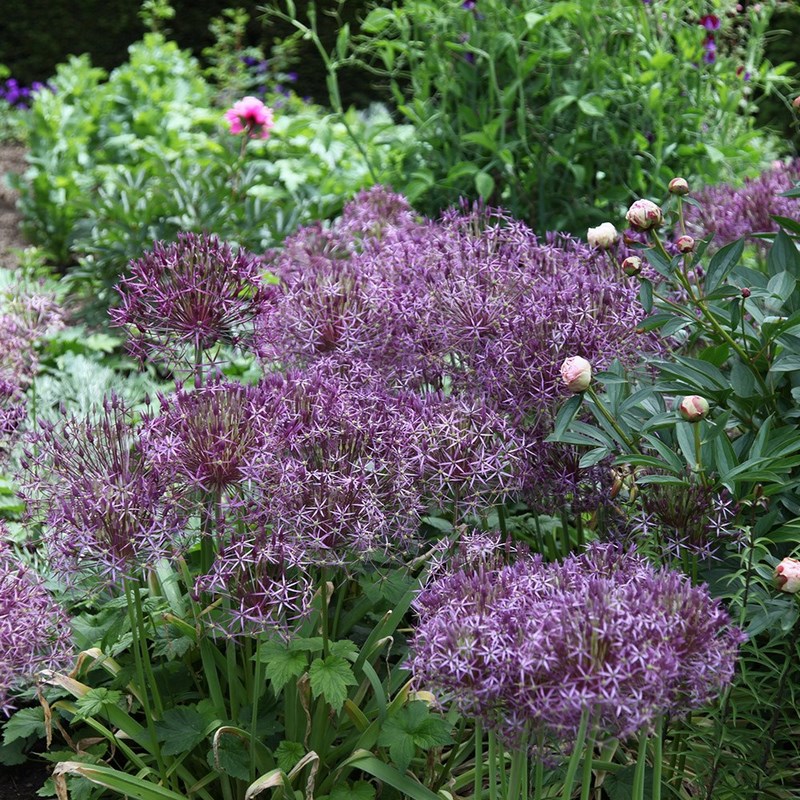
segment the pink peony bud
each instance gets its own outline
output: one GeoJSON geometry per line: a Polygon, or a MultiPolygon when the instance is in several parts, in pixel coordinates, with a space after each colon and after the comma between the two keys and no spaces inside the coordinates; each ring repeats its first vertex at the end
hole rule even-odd
{"type": "Polygon", "coordinates": [[[249,138],[269,138],[271,128],[274,126],[273,111],[260,100],[251,96],[247,96],[235,103],[232,108],[225,112],[225,119],[229,123],[231,133],[236,134],[246,132],[249,138]]]}
{"type": "Polygon", "coordinates": [[[604,250],[611,248],[617,240],[619,235],[616,229],[612,223],[606,222],[597,227],[589,228],[587,232],[587,240],[590,246],[604,250]]]}
{"type": "Polygon", "coordinates": [[[792,558],[784,558],[775,569],[775,577],[778,587],[781,591],[794,594],[800,591],[800,561],[792,558]]]}
{"type": "Polygon", "coordinates": [[[560,370],[563,382],[569,390],[574,393],[580,393],[586,390],[590,386],[592,375],[592,371],[591,364],[585,359],[579,356],[575,356],[566,359],[563,363],[560,370]]]}
{"type": "Polygon", "coordinates": [[[747,287],[745,287],[741,289],[741,296],[746,299],[750,297],[751,295],[751,290],[747,287]]]}
{"type": "Polygon", "coordinates": [[[626,215],[626,219],[635,230],[644,231],[660,226],[663,220],[663,214],[661,208],[654,203],[648,200],[636,200],[630,207],[626,215]]]}
{"type": "Polygon", "coordinates": [[[689,194],[689,188],[688,183],[683,177],[675,177],[670,182],[668,188],[670,193],[683,196],[689,194]]]}
{"type": "Polygon", "coordinates": [[[800,110],[800,95],[797,95],[792,102],[792,106],[796,109],[800,110]]]}
{"type": "Polygon", "coordinates": [[[641,271],[642,267],[642,259],[637,256],[628,256],[621,264],[622,269],[625,274],[631,277],[638,275],[641,271]]]}
{"type": "Polygon", "coordinates": [[[682,418],[688,422],[695,423],[706,417],[709,412],[709,404],[707,400],[702,397],[695,395],[683,397],[678,407],[679,412],[682,418]]]}
{"type": "Polygon", "coordinates": [[[680,253],[685,254],[690,253],[694,250],[695,246],[695,240],[691,236],[685,235],[680,237],[677,241],[677,246],[680,253]]]}

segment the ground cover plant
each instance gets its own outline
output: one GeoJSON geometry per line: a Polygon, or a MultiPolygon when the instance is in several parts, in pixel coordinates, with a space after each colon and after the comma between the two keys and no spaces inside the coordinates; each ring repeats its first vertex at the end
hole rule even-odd
{"type": "MultiPolygon", "coordinates": [[[[43,793],[60,799],[247,800],[260,796],[312,800],[591,800],[796,798],[800,763],[796,736],[800,575],[798,384],[800,166],[787,155],[736,185],[706,186],[660,167],[616,188],[628,209],[599,215],[582,235],[537,232],[514,213],[472,197],[425,215],[403,193],[373,182],[383,170],[420,159],[402,128],[335,107],[329,118],[288,92],[260,91],[265,66],[258,53],[240,50],[242,15],[233,10],[214,22],[219,42],[210,59],[217,86],[155,29],[108,80],[80,58],[65,67],[26,113],[33,153],[23,210],[47,247],[28,251],[0,297],[0,454],[6,478],[0,485],[0,701],[5,715],[0,763],[44,759],[54,767],[43,793]],[[79,264],[57,282],[45,267],[58,242],[79,264]],[[102,328],[87,326],[89,287],[110,311],[102,328]],[[100,230],[98,219],[131,175],[131,194],[100,230]],[[154,200],[163,188],[194,210],[173,213],[154,200]],[[265,179],[281,161],[299,194],[265,179]],[[271,211],[249,218],[243,209],[261,198],[271,211]],[[302,204],[328,185],[330,204],[302,204]]],[[[733,16],[671,16],[663,11],[710,66],[720,65],[736,24],[733,16]]],[[[489,2],[416,9],[492,27],[502,15],[489,2]]],[[[326,54],[332,96],[351,56],[345,28],[335,54],[326,54]]],[[[300,33],[319,43],[320,16],[301,20],[287,8],[300,33]]],[[[385,31],[413,5],[406,3],[371,19],[385,31]]],[[[157,30],[170,8],[159,2],[146,4],[157,30]]],[[[289,83],[288,42],[273,68],[289,83]]],[[[635,4],[635,18],[653,22],[651,4],[635,4]]],[[[581,11],[565,6],[548,31],[581,11]]],[[[729,130],[750,131],[749,121],[731,117],[729,130]]]]}

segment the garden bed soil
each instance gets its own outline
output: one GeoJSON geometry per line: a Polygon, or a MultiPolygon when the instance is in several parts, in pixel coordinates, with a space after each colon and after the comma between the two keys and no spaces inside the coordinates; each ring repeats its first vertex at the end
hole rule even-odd
{"type": "MultiPolygon", "coordinates": [[[[14,142],[0,142],[0,267],[10,268],[16,265],[18,260],[12,251],[26,247],[27,243],[21,233],[20,226],[21,217],[15,205],[19,194],[8,185],[7,173],[11,172],[19,174],[25,170],[25,162],[24,158],[25,150],[23,146],[14,142]]],[[[0,799],[5,800],[6,796],[0,792],[0,799]]]]}
{"type": "Polygon", "coordinates": [[[42,764],[29,762],[18,766],[0,766],[0,800],[40,800],[37,792],[44,784],[49,774],[48,768],[42,764]]]}

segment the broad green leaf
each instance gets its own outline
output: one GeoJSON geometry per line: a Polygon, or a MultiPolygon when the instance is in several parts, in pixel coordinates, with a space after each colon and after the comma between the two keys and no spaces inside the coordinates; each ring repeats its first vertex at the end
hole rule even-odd
{"type": "Polygon", "coordinates": [[[362,750],[355,753],[340,766],[343,770],[349,768],[361,770],[398,791],[404,796],[413,800],[442,800],[439,796],[414,779],[400,772],[396,769],[380,760],[367,751],[362,750]]]}
{"type": "Polygon", "coordinates": [[[212,769],[218,769],[230,776],[243,781],[249,780],[250,774],[250,752],[248,742],[238,736],[227,735],[219,737],[215,753],[215,748],[210,749],[206,758],[207,762],[212,769]]]}
{"type": "Polygon", "coordinates": [[[162,752],[166,755],[179,755],[190,751],[206,738],[208,721],[192,706],[176,706],[165,711],[162,718],[155,723],[158,740],[163,743],[162,752]]]}
{"type": "Polygon", "coordinates": [[[41,737],[45,736],[44,712],[41,706],[30,708],[24,708],[17,711],[9,718],[4,727],[3,736],[3,741],[6,745],[17,739],[24,739],[33,734],[41,737]]]}
{"type": "Polygon", "coordinates": [[[103,687],[92,688],[84,695],[76,700],[76,706],[79,718],[83,719],[104,714],[107,706],[118,706],[123,697],[122,692],[115,690],[110,690],[103,687]]]}
{"type": "Polygon", "coordinates": [[[365,781],[359,781],[354,784],[346,784],[343,786],[335,786],[332,790],[328,800],[374,800],[376,795],[374,787],[365,781]]]}
{"type": "Polygon", "coordinates": [[[291,680],[300,676],[305,670],[307,666],[307,657],[304,652],[291,650],[284,643],[272,640],[264,643],[259,649],[257,657],[265,664],[265,676],[271,683],[276,694],[291,680]]]}
{"type": "Polygon", "coordinates": [[[739,239],[721,248],[712,258],[709,264],[705,282],[705,286],[706,292],[711,292],[720,284],[741,258],[744,248],[744,239],[739,239]]]}
{"type": "Polygon", "coordinates": [[[577,413],[583,401],[583,394],[575,394],[564,403],[559,411],[555,421],[553,433],[547,438],[559,442],[577,413]]]}
{"type": "Polygon", "coordinates": [[[449,732],[449,725],[439,717],[432,715],[426,703],[414,700],[384,721],[378,740],[380,745],[389,747],[391,758],[401,771],[406,771],[417,748],[427,750],[435,746],[452,742],[449,732]]]}
{"type": "Polygon", "coordinates": [[[342,656],[330,655],[323,659],[318,658],[313,661],[309,670],[309,676],[312,693],[315,698],[322,696],[338,713],[341,709],[347,696],[347,687],[357,684],[357,682],[350,665],[342,656]]]}
{"type": "Polygon", "coordinates": [[[54,778],[63,780],[64,776],[69,774],[81,776],[94,783],[112,790],[132,800],[186,800],[185,795],[179,794],[156,784],[111,768],[99,765],[90,765],[72,761],[65,761],[57,764],[53,772],[54,778]]]}
{"type": "Polygon", "coordinates": [[[306,754],[306,748],[299,742],[285,740],[280,742],[274,753],[278,767],[288,774],[306,754]]]}
{"type": "Polygon", "coordinates": [[[494,191],[495,182],[491,175],[483,171],[476,173],[474,180],[475,182],[475,187],[482,199],[487,200],[491,197],[494,191]]]}

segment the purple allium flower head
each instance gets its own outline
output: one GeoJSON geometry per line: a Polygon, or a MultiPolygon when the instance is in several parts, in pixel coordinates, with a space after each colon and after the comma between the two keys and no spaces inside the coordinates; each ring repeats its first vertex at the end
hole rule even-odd
{"type": "Polygon", "coordinates": [[[252,450],[265,443],[261,420],[264,410],[257,390],[237,382],[213,382],[192,392],[180,389],[173,395],[161,397],[160,413],[146,420],[142,436],[150,460],[158,472],[169,483],[185,489],[216,493],[233,492],[242,479],[242,471],[252,450]]]}
{"type": "Polygon", "coordinates": [[[704,587],[695,587],[680,573],[654,569],[642,558],[611,545],[591,544],[584,553],[547,565],[537,556],[521,558],[511,566],[480,562],[437,578],[420,593],[416,605],[420,619],[412,642],[410,664],[416,684],[437,691],[443,700],[451,699],[463,713],[477,717],[515,746],[528,745],[521,737],[526,726],[554,742],[557,749],[568,749],[584,713],[589,713],[601,737],[625,737],[651,724],[660,713],[682,714],[716,697],[732,678],[736,656],[744,634],[729,625],[729,615],[704,587]]]}
{"type": "Polygon", "coordinates": [[[359,196],[332,227],[311,226],[298,233],[274,259],[273,270],[282,280],[272,309],[259,333],[265,360],[301,366],[323,357],[347,364],[365,361],[396,389],[434,391],[445,388],[464,401],[486,407],[507,418],[518,441],[524,440],[528,451],[526,485],[533,490],[543,485],[538,446],[549,434],[563,396],[558,368],[567,356],[579,354],[602,370],[615,359],[634,360],[642,349],[655,346],[655,339],[634,333],[643,316],[634,285],[620,280],[605,256],[566,236],[552,235],[540,240],[529,228],[499,212],[476,206],[450,210],[436,223],[415,218],[404,199],[378,188],[359,196]]]}
{"type": "Polygon", "coordinates": [[[40,421],[38,432],[32,436],[32,453],[26,453],[24,493],[30,514],[44,523],[46,544],[51,555],[53,568],[66,579],[75,580],[82,574],[91,573],[112,581],[135,574],[142,565],[167,554],[180,544],[183,520],[168,495],[164,483],[148,462],[130,412],[118,397],[111,395],[93,417],[83,419],[66,416],[56,424],[40,421]]]}
{"type": "Polygon", "coordinates": [[[704,41],[703,44],[704,51],[703,58],[704,63],[709,64],[713,64],[716,60],[717,45],[713,34],[709,34],[704,41]]]}
{"type": "Polygon", "coordinates": [[[8,380],[0,375],[0,463],[6,458],[14,443],[18,438],[22,427],[27,417],[26,398],[21,388],[16,382],[8,380]]]}
{"type": "Polygon", "coordinates": [[[736,508],[732,498],[726,493],[717,493],[710,487],[693,481],[681,484],[648,484],[639,495],[642,511],[633,521],[632,533],[637,538],[646,538],[662,549],[662,556],[679,558],[684,552],[702,558],[710,558],[725,544],[735,544],[741,540],[742,532],[732,526],[736,517],[736,508]]]}
{"type": "Polygon", "coordinates": [[[702,26],[708,31],[714,31],[719,30],[721,26],[721,22],[720,18],[712,14],[707,14],[700,18],[699,23],[702,26]]]}
{"type": "MultiPolygon", "coordinates": [[[[714,233],[714,239],[710,247],[717,249],[741,237],[760,232],[777,232],[779,225],[772,219],[773,215],[796,219],[800,217],[800,199],[780,196],[791,189],[800,178],[800,158],[785,162],[778,162],[756,179],[746,179],[743,186],[739,188],[723,185],[701,189],[693,194],[700,206],[686,206],[685,210],[688,232],[698,240],[714,233]]],[[[764,240],[749,239],[754,243],[764,247],[764,240]]]]}
{"type": "Polygon", "coordinates": [[[129,350],[141,360],[151,357],[174,364],[194,364],[196,358],[209,358],[209,351],[220,345],[247,347],[251,345],[255,318],[261,313],[267,290],[261,279],[261,265],[258,258],[241,249],[236,252],[213,236],[184,233],[172,244],[156,243],[152,251],[131,263],[131,276],[121,280],[117,288],[122,299],[120,308],[110,311],[114,324],[130,328],[129,350]]]}
{"type": "Polygon", "coordinates": [[[211,615],[212,622],[227,636],[254,635],[268,631],[288,633],[294,623],[306,616],[311,607],[315,585],[308,572],[307,552],[300,542],[286,542],[258,525],[244,533],[236,532],[220,548],[210,572],[196,581],[196,589],[228,600],[223,606],[211,615]]]}
{"type": "Polygon", "coordinates": [[[354,370],[345,378],[335,362],[322,362],[304,371],[267,377],[260,388],[271,411],[267,444],[253,453],[247,474],[257,492],[257,514],[271,524],[275,534],[285,541],[296,539],[319,558],[340,563],[356,555],[412,541],[417,531],[422,504],[420,494],[423,470],[419,431],[419,401],[414,397],[391,394],[381,387],[370,369],[354,370]]]}
{"type": "Polygon", "coordinates": [[[35,679],[36,674],[44,669],[56,669],[67,663],[71,649],[71,634],[67,617],[44,586],[42,580],[13,556],[4,543],[0,542],[0,710],[8,714],[14,707],[9,697],[9,691],[35,679]]]}

